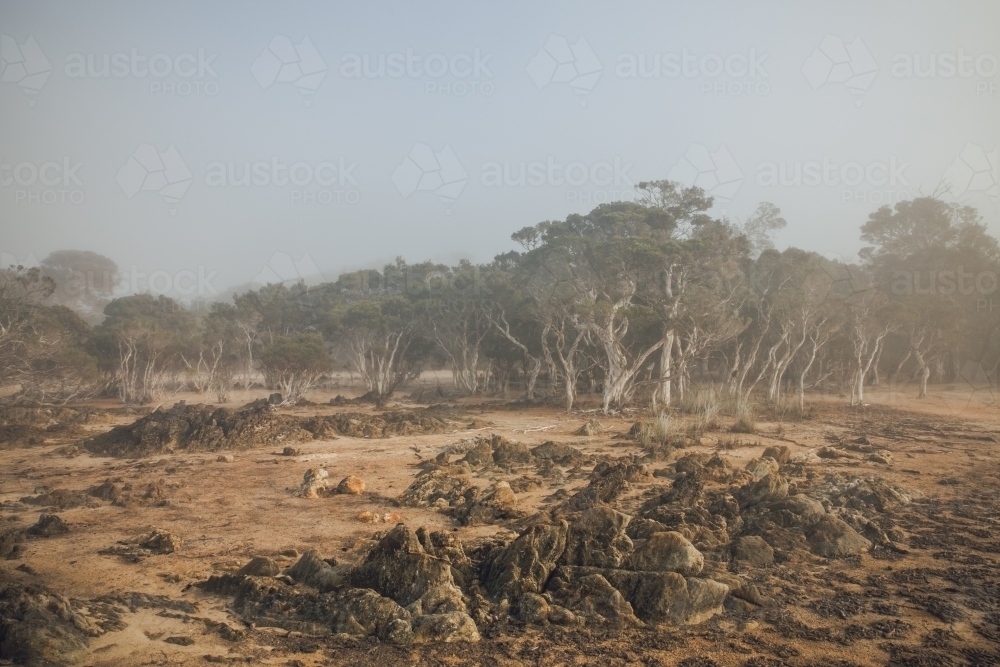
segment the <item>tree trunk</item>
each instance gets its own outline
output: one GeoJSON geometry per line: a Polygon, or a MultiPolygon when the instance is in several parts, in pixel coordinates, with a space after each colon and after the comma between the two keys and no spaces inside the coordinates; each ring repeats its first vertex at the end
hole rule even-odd
{"type": "Polygon", "coordinates": [[[931,373],[931,369],[922,352],[917,349],[913,350],[915,358],[919,366],[920,372],[920,383],[918,393],[918,398],[925,398],[927,394],[927,384],[931,373]]]}
{"type": "Polygon", "coordinates": [[[529,360],[531,362],[531,366],[528,370],[527,368],[526,395],[527,400],[534,401],[534,390],[541,368],[541,359],[536,357],[529,356],[525,361],[526,367],[529,360]]]}
{"type": "Polygon", "coordinates": [[[566,409],[567,413],[571,413],[575,397],[575,389],[576,380],[575,373],[566,372],[565,375],[566,409]]]}
{"type": "Polygon", "coordinates": [[[658,398],[664,407],[669,407],[671,403],[671,387],[672,383],[671,376],[672,368],[671,370],[672,352],[675,335],[673,329],[664,335],[663,344],[661,348],[660,367],[660,378],[659,385],[653,395],[654,405],[655,406],[658,398]]]}

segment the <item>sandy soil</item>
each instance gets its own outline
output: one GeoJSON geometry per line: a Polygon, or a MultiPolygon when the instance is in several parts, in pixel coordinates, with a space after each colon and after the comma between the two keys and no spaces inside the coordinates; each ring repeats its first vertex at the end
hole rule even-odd
{"type": "MultiPolygon", "coordinates": [[[[832,471],[878,476],[925,496],[898,518],[909,539],[907,553],[833,560],[813,558],[755,573],[760,588],[779,603],[750,614],[724,613],[699,626],[615,633],[506,625],[486,632],[478,644],[399,647],[246,626],[227,609],[228,598],[205,594],[192,585],[216,573],[234,571],[256,555],[270,556],[286,567],[307,549],[348,560],[375,531],[388,527],[358,521],[359,512],[398,513],[407,525],[452,531],[464,543],[499,532],[510,533],[511,526],[464,527],[434,508],[397,508],[392,501],[413,481],[419,462],[433,458],[441,448],[473,435],[496,433],[531,446],[553,439],[599,456],[642,455],[638,442],[612,437],[628,431],[636,416],[599,417],[606,432],[589,438],[573,434],[593,412],[566,413],[552,408],[513,409],[476,399],[464,400],[466,415],[491,425],[473,430],[458,422],[450,433],[377,439],[347,437],[297,444],[299,455],[282,457],[277,447],[234,452],[233,462],[218,461],[218,454],[173,454],[133,460],[59,454],[65,439],[30,447],[0,447],[0,529],[31,525],[44,508],[19,504],[18,499],[52,489],[84,490],[112,478],[139,488],[158,484],[166,498],[119,507],[106,502],[58,511],[70,528],[69,534],[27,541],[21,559],[0,561],[0,578],[41,583],[82,604],[103,596],[136,592],[194,604],[195,612],[179,612],[154,603],[123,615],[124,628],[91,640],[90,665],[205,664],[206,660],[268,665],[380,664],[611,665],[775,665],[996,664],[1000,657],[1000,618],[989,598],[1000,593],[998,409],[988,394],[938,386],[929,398],[918,402],[909,391],[879,390],[868,396],[869,406],[852,410],[838,397],[814,398],[807,419],[758,423],[757,435],[728,434],[723,426],[676,454],[721,452],[738,468],[773,444],[790,445],[793,456],[811,454],[835,440],[862,436],[893,453],[890,465],[856,459],[809,459],[816,474],[832,471]],[[184,539],[182,549],[133,562],[98,551],[155,528],[166,530],[184,539]],[[325,466],[334,480],[354,474],[366,481],[366,493],[305,500],[294,493],[306,469],[325,466]],[[220,637],[218,622],[247,631],[237,642],[220,637]],[[177,636],[194,640],[189,646],[163,641],[177,636]]],[[[519,505],[528,513],[543,507],[555,486],[519,494],[519,505]]],[[[308,415],[373,409],[319,405],[281,409],[289,414],[308,415]]],[[[133,420],[136,415],[119,414],[85,428],[96,433],[133,420]]],[[[656,478],[632,491],[634,503],[670,482],[656,478]]],[[[569,493],[586,485],[585,475],[560,483],[569,493]]],[[[497,473],[476,478],[481,484],[518,475],[497,473]]],[[[259,396],[234,395],[234,406],[259,396]]],[[[331,395],[316,392],[310,399],[324,403],[331,395]]],[[[176,397],[196,404],[198,396],[176,397]]]]}

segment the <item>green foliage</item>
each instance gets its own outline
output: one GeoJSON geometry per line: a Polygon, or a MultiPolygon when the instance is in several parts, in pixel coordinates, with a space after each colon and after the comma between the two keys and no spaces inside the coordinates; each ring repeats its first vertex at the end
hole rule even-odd
{"type": "MultiPolygon", "coordinates": [[[[756,431],[753,403],[766,414],[793,417],[802,409],[781,394],[793,385],[803,401],[809,387],[851,387],[857,399],[882,368],[921,378],[921,393],[929,379],[953,378],[970,359],[987,372],[1000,360],[1000,329],[978,302],[990,295],[948,288],[947,276],[1000,274],[1000,247],[973,209],[925,196],[874,211],[862,227],[861,266],[848,265],[798,248],[774,249],[774,235],[787,224],[776,205],[765,202],[740,226],[711,214],[713,201],[703,190],[661,180],[639,183],[637,201],[601,204],[589,212],[520,228],[510,238],[518,246],[485,265],[391,262],[379,270],[352,271],[320,286],[274,284],[233,296],[232,304],[217,303],[200,319],[168,297],[143,294],[111,299],[118,274],[114,262],[93,252],[59,251],[47,257],[40,269],[13,267],[0,271],[0,384],[18,383],[43,396],[67,395],[86,385],[103,385],[127,403],[151,402],[173,387],[189,386],[226,400],[231,389],[263,383],[294,400],[336,368],[349,368],[381,402],[428,368],[450,368],[456,388],[467,394],[518,388],[528,400],[563,397],[568,411],[581,392],[596,391],[603,410],[623,409],[636,396],[647,396],[661,409],[676,402],[695,417],[691,435],[719,428],[719,414],[732,415],[737,433],[756,431]],[[93,329],[69,309],[93,318],[102,304],[104,320],[93,329]],[[934,275],[938,289],[920,291],[934,275]]],[[[667,422],[648,426],[650,442],[669,439],[677,429],[667,422]]]]}
{"type": "Polygon", "coordinates": [[[321,373],[329,371],[331,360],[321,336],[315,333],[302,333],[278,337],[273,344],[266,347],[260,355],[261,364],[266,372],[283,373],[321,373]]]}

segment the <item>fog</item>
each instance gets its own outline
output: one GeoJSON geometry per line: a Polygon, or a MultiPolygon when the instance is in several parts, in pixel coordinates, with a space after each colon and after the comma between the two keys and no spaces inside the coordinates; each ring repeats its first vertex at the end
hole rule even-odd
{"type": "Polygon", "coordinates": [[[1000,1],[767,2],[71,2],[0,0],[0,665],[488,665],[618,665],[858,667],[1000,664],[1000,458],[996,442],[1000,401],[1000,1]]]}
{"type": "Polygon", "coordinates": [[[976,206],[993,235],[997,233],[997,150],[1000,91],[997,30],[1000,8],[995,2],[757,3],[509,3],[493,7],[448,3],[342,4],[2,2],[0,8],[4,71],[0,91],[0,245],[4,264],[30,264],[59,249],[89,249],[114,259],[126,276],[126,291],[157,289],[200,275],[196,296],[212,298],[239,284],[300,277],[334,279],[342,270],[378,266],[391,259],[486,262],[515,246],[508,237],[523,226],[588,211],[601,202],[630,199],[639,181],[665,179],[702,187],[715,198],[714,214],[744,221],[762,200],[776,203],[789,223],[775,240],[849,262],[861,246],[858,228],[878,206],[927,194],[976,206]]]}

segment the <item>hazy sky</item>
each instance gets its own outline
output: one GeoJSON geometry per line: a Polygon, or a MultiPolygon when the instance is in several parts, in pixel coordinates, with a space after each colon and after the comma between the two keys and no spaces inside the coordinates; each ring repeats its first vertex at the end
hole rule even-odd
{"type": "Polygon", "coordinates": [[[508,235],[523,226],[588,211],[597,203],[630,196],[634,182],[665,178],[701,185],[717,197],[717,211],[742,220],[763,200],[777,203],[790,224],[777,241],[851,259],[859,248],[858,227],[877,206],[951,185],[944,197],[973,204],[997,235],[997,146],[1000,133],[1000,2],[774,2],[484,3],[10,2],[0,3],[3,71],[0,87],[0,250],[5,264],[68,248],[95,250],[117,261],[138,291],[180,285],[182,295],[204,295],[259,278],[290,278],[319,270],[329,279],[348,267],[377,266],[391,258],[486,261],[513,246],[508,235]]]}

